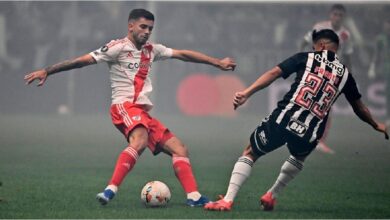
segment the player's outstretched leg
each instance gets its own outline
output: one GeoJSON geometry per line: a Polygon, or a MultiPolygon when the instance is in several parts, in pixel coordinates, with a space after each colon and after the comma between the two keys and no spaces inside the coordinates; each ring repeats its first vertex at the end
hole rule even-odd
{"type": "Polygon", "coordinates": [[[243,156],[240,157],[235,164],[231,176],[227,192],[225,196],[219,200],[214,202],[211,202],[205,205],[205,210],[224,211],[230,211],[233,206],[233,202],[240,188],[246,180],[250,175],[254,161],[256,161],[258,157],[253,154],[251,150],[250,144],[244,151],[243,156]]]}
{"type": "Polygon", "coordinates": [[[188,157],[188,152],[186,147],[177,137],[172,137],[164,143],[164,151],[168,154],[172,156],[172,161],[173,167],[175,174],[182,186],[184,190],[187,194],[187,199],[186,204],[192,207],[203,206],[210,201],[206,196],[204,196],[199,193],[197,184],[195,178],[193,174],[192,167],[190,161],[188,157]]]}
{"type": "Polygon", "coordinates": [[[128,145],[120,154],[117,160],[112,177],[108,185],[103,192],[97,194],[96,198],[102,205],[106,205],[109,201],[113,199],[118,190],[118,186],[119,187],[126,176],[132,169],[136,163],[138,159],[140,154],[142,153],[145,148],[147,141],[148,135],[146,129],[143,127],[139,127],[134,129],[131,134],[129,138],[131,144],[128,145]]]}
{"type": "Polygon", "coordinates": [[[282,166],[281,169],[280,173],[276,181],[272,187],[260,198],[260,204],[262,209],[266,211],[272,211],[276,203],[276,199],[279,194],[288,184],[292,179],[299,174],[299,173],[303,168],[303,163],[304,163],[302,159],[300,160],[291,155],[282,166]]]}
{"type": "Polygon", "coordinates": [[[209,210],[224,211],[228,211],[232,210],[233,202],[240,188],[245,181],[250,175],[252,167],[254,162],[253,162],[252,158],[251,158],[247,156],[242,156],[236,162],[232,172],[230,180],[228,189],[226,195],[218,201],[212,202],[206,205],[205,209],[209,210]]]}
{"type": "Polygon", "coordinates": [[[209,199],[206,197],[201,195],[198,190],[197,184],[195,178],[193,174],[192,167],[191,165],[188,157],[184,157],[174,156],[172,158],[173,166],[175,174],[182,186],[184,190],[187,194],[187,199],[186,204],[192,207],[199,206],[204,206],[204,204],[208,203],[209,199]]]}
{"type": "Polygon", "coordinates": [[[111,180],[110,180],[108,185],[103,192],[97,194],[97,199],[102,205],[106,205],[109,201],[113,199],[116,193],[117,193],[118,187],[120,185],[127,174],[134,166],[139,156],[136,150],[130,146],[125,149],[125,150],[121,152],[117,160],[116,164],[111,180]]]}

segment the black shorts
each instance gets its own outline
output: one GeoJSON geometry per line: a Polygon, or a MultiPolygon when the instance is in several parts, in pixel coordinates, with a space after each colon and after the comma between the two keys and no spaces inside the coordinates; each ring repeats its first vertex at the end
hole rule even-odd
{"type": "Polygon", "coordinates": [[[255,130],[250,137],[250,141],[253,152],[259,156],[264,155],[282,146],[287,143],[287,146],[291,155],[296,156],[306,156],[310,154],[315,148],[318,142],[319,141],[315,141],[311,143],[285,129],[280,127],[274,120],[266,118],[262,122],[255,130]]]}

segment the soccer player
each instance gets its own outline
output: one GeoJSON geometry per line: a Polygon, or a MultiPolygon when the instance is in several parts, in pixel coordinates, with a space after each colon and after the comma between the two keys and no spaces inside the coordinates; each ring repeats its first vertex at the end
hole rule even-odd
{"type": "Polygon", "coordinates": [[[154,155],[163,152],[171,156],[175,174],[187,195],[186,204],[190,206],[202,206],[209,201],[207,197],[200,194],[193,173],[186,146],[167,128],[158,120],[147,113],[153,106],[149,96],[152,91],[152,85],[149,75],[154,61],[173,58],[185,61],[211,65],[225,71],[234,70],[236,64],[231,58],[217,59],[195,51],[171,49],[160,44],[156,44],[148,41],[154,26],[154,14],[144,9],[135,9],[130,12],[128,20],[128,35],[120,40],[114,40],[97,50],[72,60],[65,61],[31,73],[25,76],[26,84],[29,84],[35,80],[39,80],[38,86],[42,86],[45,82],[47,77],[55,73],[98,63],[106,62],[109,68],[111,81],[112,95],[111,115],[113,123],[123,134],[128,142],[127,146],[119,155],[112,177],[104,191],[97,195],[97,200],[103,205],[107,204],[114,197],[127,173],[132,170],[142,152],[148,147],[154,155]]]}
{"type": "MultiPolygon", "coordinates": [[[[351,40],[351,35],[349,31],[343,24],[346,13],[346,8],[341,4],[335,4],[330,8],[329,20],[319,22],[315,24],[312,30],[308,31],[303,40],[301,46],[300,50],[303,51],[305,47],[311,45],[311,39],[312,31],[314,30],[318,31],[324,29],[330,29],[334,31],[338,35],[339,39],[339,44],[340,58],[343,63],[351,70],[351,58],[353,51],[353,44],[351,40]]],[[[329,118],[324,134],[322,138],[319,142],[317,146],[317,150],[326,153],[333,154],[334,150],[329,147],[325,142],[331,122],[329,118]]]]}
{"type": "Polygon", "coordinates": [[[241,186],[250,175],[254,162],[260,157],[286,144],[291,154],[281,168],[280,174],[272,187],[260,199],[261,205],[264,210],[272,210],[279,194],[288,184],[302,170],[305,158],[310,154],[323,134],[329,111],[332,105],[340,94],[343,93],[359,118],[370,125],[376,130],[385,134],[385,139],[389,138],[384,124],[376,122],[363,102],[354,79],[347,67],[340,62],[336,54],[339,44],[339,39],[336,33],[328,29],[317,32],[313,31],[314,52],[306,52],[298,53],[287,59],[275,67],[267,71],[245,90],[236,93],[233,102],[235,109],[245,103],[254,93],[265,88],[280,77],[286,78],[295,73],[294,80],[289,91],[279,103],[271,115],[263,120],[250,137],[250,145],[245,148],[242,155],[235,164],[226,195],[218,201],[206,204],[204,209],[227,211],[232,210],[233,202],[241,186]]]}
{"type": "Polygon", "coordinates": [[[376,37],[374,55],[373,55],[368,73],[370,78],[376,78],[376,72],[385,79],[386,83],[386,93],[387,119],[386,124],[390,126],[390,20],[390,19],[384,20],[382,33],[381,33],[376,37]]]}

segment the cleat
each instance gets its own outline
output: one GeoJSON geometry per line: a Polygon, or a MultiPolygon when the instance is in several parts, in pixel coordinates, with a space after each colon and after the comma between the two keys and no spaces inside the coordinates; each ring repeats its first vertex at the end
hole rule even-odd
{"type": "Polygon", "coordinates": [[[322,141],[319,141],[319,142],[316,147],[316,151],[317,150],[323,153],[329,154],[333,154],[336,152],[333,150],[322,141]]]}
{"type": "Polygon", "coordinates": [[[195,207],[203,206],[211,201],[206,197],[202,195],[197,201],[195,201],[192,199],[187,199],[186,203],[188,206],[195,207]]]}
{"type": "Polygon", "coordinates": [[[204,209],[212,211],[230,211],[232,209],[233,203],[232,201],[229,202],[225,201],[223,198],[215,202],[211,202],[205,205],[204,208],[204,209]]]}
{"type": "Polygon", "coordinates": [[[112,190],[108,189],[104,190],[104,192],[98,193],[96,197],[96,199],[102,204],[100,205],[105,205],[111,200],[114,198],[115,194],[112,190]]]}
{"type": "Polygon", "coordinates": [[[273,196],[271,192],[268,192],[262,196],[260,200],[260,204],[261,208],[265,211],[272,211],[274,207],[276,204],[276,200],[273,196]]]}

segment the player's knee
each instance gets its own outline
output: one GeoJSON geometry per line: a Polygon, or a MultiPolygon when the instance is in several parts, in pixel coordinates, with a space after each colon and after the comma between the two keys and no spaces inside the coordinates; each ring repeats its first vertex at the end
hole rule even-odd
{"type": "Polygon", "coordinates": [[[177,154],[182,157],[188,157],[189,153],[188,154],[188,149],[186,145],[182,144],[178,149],[178,153],[177,154]]]}
{"type": "Polygon", "coordinates": [[[172,155],[176,157],[188,157],[189,153],[188,155],[188,148],[185,146],[187,145],[181,144],[179,145],[175,148],[173,153],[172,155]]]}
{"type": "Polygon", "coordinates": [[[142,126],[136,128],[130,133],[129,138],[129,146],[133,148],[139,152],[142,151],[147,147],[148,143],[148,134],[146,128],[145,128],[142,126]]]}
{"type": "Polygon", "coordinates": [[[260,157],[254,153],[250,144],[249,146],[247,146],[244,150],[242,154],[242,156],[246,156],[252,159],[253,163],[254,162],[260,157]]]}

